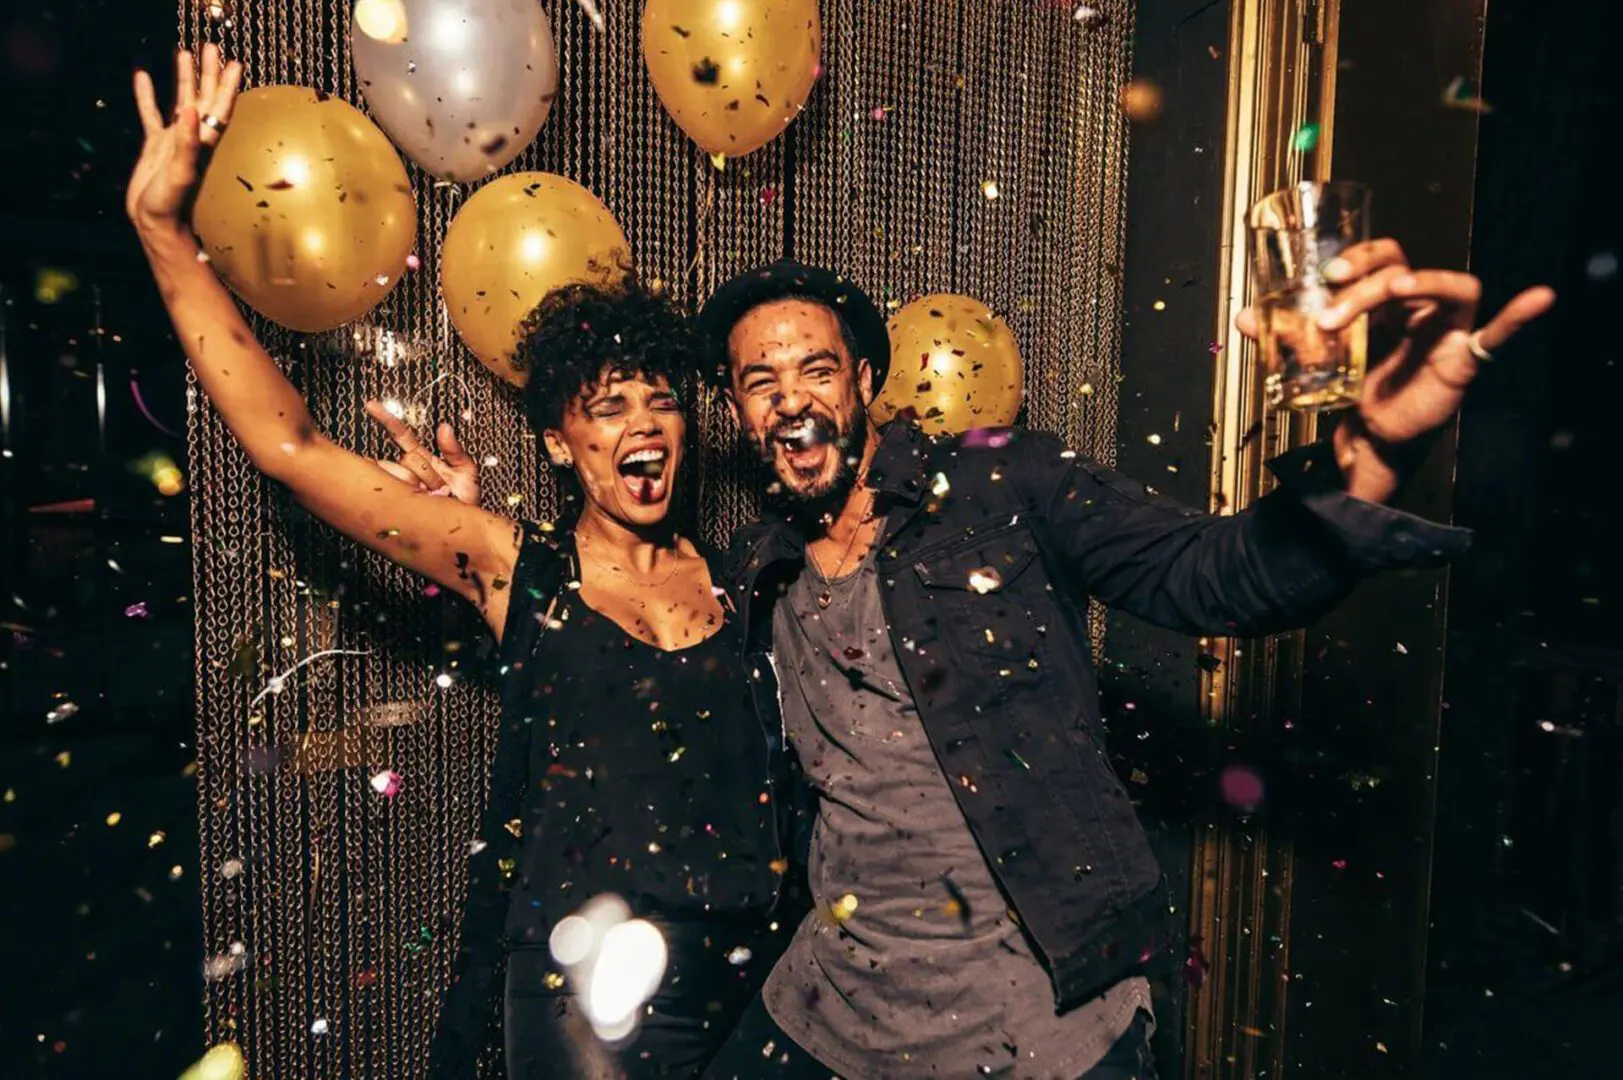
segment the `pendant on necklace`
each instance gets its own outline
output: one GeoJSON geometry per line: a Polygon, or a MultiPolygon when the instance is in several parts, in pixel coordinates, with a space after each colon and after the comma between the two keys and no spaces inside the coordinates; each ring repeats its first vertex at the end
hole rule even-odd
{"type": "Polygon", "coordinates": [[[830,607],[832,600],[832,593],[827,589],[825,589],[817,595],[817,602],[820,609],[826,610],[830,607]]]}

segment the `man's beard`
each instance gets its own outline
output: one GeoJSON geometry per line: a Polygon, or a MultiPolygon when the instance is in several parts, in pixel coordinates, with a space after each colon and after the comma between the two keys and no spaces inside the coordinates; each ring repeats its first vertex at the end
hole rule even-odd
{"type": "Polygon", "coordinates": [[[797,490],[780,478],[775,463],[778,428],[791,425],[778,425],[762,440],[749,445],[747,454],[757,465],[766,510],[811,535],[819,534],[827,521],[838,515],[856,485],[868,438],[868,428],[860,409],[847,418],[847,431],[841,432],[835,422],[821,416],[811,416],[816,438],[829,444],[837,454],[838,468],[826,487],[812,493],[797,490]]]}

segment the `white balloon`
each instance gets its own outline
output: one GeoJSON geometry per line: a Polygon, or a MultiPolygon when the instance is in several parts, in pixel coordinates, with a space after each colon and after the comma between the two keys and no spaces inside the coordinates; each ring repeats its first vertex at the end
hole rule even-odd
{"type": "Polygon", "coordinates": [[[353,11],[351,33],[353,64],[371,115],[403,153],[437,177],[462,182],[484,178],[514,160],[534,139],[551,110],[558,83],[556,48],[549,21],[538,0],[358,0],[353,11]]]}

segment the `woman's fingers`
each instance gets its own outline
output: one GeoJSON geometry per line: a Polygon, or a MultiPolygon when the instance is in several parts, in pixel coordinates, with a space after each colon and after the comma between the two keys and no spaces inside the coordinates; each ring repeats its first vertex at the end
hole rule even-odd
{"type": "Polygon", "coordinates": [[[210,113],[217,117],[222,126],[229,120],[240,89],[244,73],[243,64],[234,60],[225,66],[220,76],[214,96],[210,104],[210,113]]]}
{"type": "Polygon", "coordinates": [[[417,477],[408,469],[394,462],[378,459],[376,463],[380,469],[392,477],[415,488],[421,489],[421,485],[417,477]]]}
{"type": "Polygon", "coordinates": [[[182,49],[176,53],[176,110],[177,116],[181,109],[196,104],[196,77],[192,52],[182,49]]]}
{"type": "Polygon", "coordinates": [[[450,423],[441,422],[437,430],[437,440],[441,455],[447,465],[453,469],[461,469],[476,465],[471,456],[460,443],[450,423]]]}
{"type": "Polygon", "coordinates": [[[401,418],[394,415],[379,400],[370,400],[365,403],[364,408],[367,414],[382,426],[389,437],[403,452],[408,453],[421,450],[423,445],[411,429],[401,418]]]}
{"type": "Polygon", "coordinates": [[[1546,286],[1539,286],[1524,291],[1511,300],[1499,313],[1475,334],[1483,349],[1491,352],[1504,344],[1525,326],[1548,312],[1555,303],[1556,293],[1546,286]]]}
{"type": "Polygon", "coordinates": [[[212,104],[218,87],[221,67],[221,52],[217,44],[207,43],[202,50],[197,99],[200,110],[207,110],[212,104]]]}
{"type": "Polygon", "coordinates": [[[157,104],[154,83],[149,73],[144,70],[137,70],[134,75],[134,93],[137,110],[145,136],[151,138],[161,133],[165,127],[162,113],[157,104]]]}

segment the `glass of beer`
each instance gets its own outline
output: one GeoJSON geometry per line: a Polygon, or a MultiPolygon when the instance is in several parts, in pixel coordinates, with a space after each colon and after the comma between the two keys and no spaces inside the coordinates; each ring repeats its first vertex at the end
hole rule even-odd
{"type": "Polygon", "coordinates": [[[1258,299],[1254,303],[1259,325],[1266,400],[1271,407],[1307,411],[1338,409],[1357,403],[1366,371],[1369,325],[1365,315],[1337,333],[1320,329],[1317,318],[1335,302],[1336,289],[1324,280],[1323,268],[1346,248],[1369,239],[1369,188],[1354,182],[1302,182],[1269,195],[1252,206],[1249,220],[1258,299]]]}

